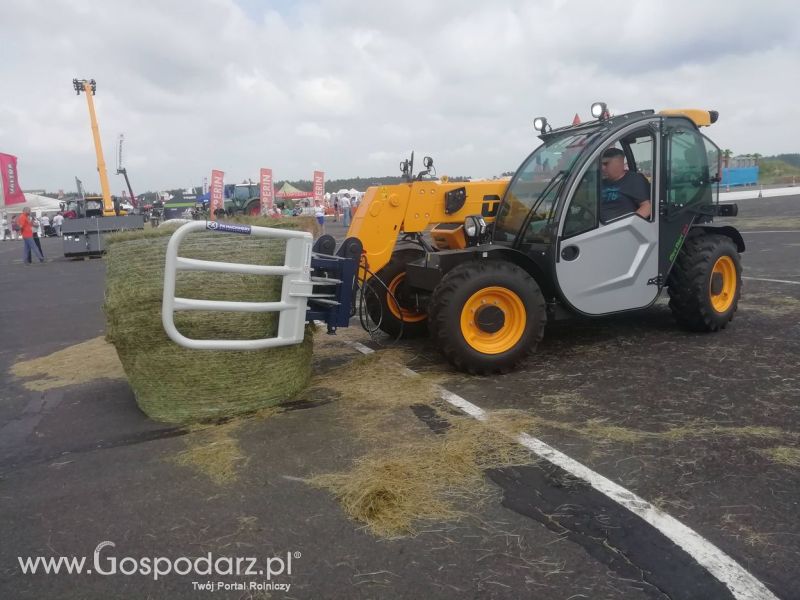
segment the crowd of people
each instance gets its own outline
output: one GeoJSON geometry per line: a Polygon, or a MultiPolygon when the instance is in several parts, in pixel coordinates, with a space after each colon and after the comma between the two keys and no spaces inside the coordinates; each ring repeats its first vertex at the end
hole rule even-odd
{"type": "Polygon", "coordinates": [[[39,217],[30,213],[30,208],[27,213],[24,212],[18,215],[9,216],[5,213],[2,214],[0,226],[0,241],[23,239],[22,232],[22,227],[20,220],[24,214],[29,214],[32,233],[36,238],[41,237],[61,236],[62,226],[65,218],[62,212],[57,213],[51,217],[49,213],[44,213],[39,217]]]}
{"type": "Polygon", "coordinates": [[[35,257],[41,263],[46,261],[39,237],[61,236],[64,216],[60,211],[51,217],[49,214],[45,213],[38,217],[31,213],[30,207],[25,207],[20,214],[10,216],[4,212],[0,217],[0,241],[23,240],[23,262],[30,265],[35,257]]]}

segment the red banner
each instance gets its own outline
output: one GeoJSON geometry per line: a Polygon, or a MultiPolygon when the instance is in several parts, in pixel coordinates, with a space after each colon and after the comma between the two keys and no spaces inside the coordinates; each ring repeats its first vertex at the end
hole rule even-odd
{"type": "Polygon", "coordinates": [[[322,204],[324,200],[324,172],[319,171],[315,171],[314,174],[313,185],[314,201],[322,204]]]}
{"type": "Polygon", "coordinates": [[[25,202],[25,196],[19,184],[17,168],[17,157],[7,154],[0,153],[0,170],[2,173],[2,188],[5,205],[11,205],[25,202]]]}
{"type": "Polygon", "coordinates": [[[224,209],[224,171],[212,170],[210,188],[210,203],[209,208],[211,220],[216,220],[215,212],[219,209],[224,209]]]}
{"type": "Polygon", "coordinates": [[[272,173],[272,169],[264,168],[260,168],[260,193],[261,215],[268,215],[272,213],[274,202],[274,191],[272,173]]]}

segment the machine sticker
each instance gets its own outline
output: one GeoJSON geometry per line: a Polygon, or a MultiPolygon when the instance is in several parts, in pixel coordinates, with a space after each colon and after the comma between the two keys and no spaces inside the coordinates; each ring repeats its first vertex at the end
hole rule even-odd
{"type": "Polygon", "coordinates": [[[500,206],[501,200],[499,196],[495,195],[486,195],[483,199],[482,207],[481,216],[486,217],[495,217],[497,214],[500,206]]]}
{"type": "Polygon", "coordinates": [[[689,231],[689,224],[686,224],[683,228],[680,235],[677,240],[669,257],[670,264],[674,262],[681,247],[689,231]]]}
{"type": "Polygon", "coordinates": [[[247,225],[237,225],[222,223],[214,221],[209,221],[205,224],[207,229],[217,231],[244,234],[251,234],[251,226],[247,225]]]}

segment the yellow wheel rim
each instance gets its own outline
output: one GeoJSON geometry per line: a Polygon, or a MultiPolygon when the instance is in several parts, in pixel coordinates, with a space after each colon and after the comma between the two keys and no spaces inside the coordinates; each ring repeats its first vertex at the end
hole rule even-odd
{"type": "Polygon", "coordinates": [[[523,302],[517,294],[505,287],[488,287],[480,290],[471,296],[464,305],[461,314],[461,333],[468,344],[477,351],[486,354],[499,354],[507,351],[515,346],[521,339],[526,327],[527,316],[523,302]],[[476,320],[481,311],[493,307],[500,310],[503,315],[503,322],[497,331],[489,332],[480,328],[476,320]]]}
{"type": "Polygon", "coordinates": [[[395,318],[404,322],[411,323],[423,321],[427,318],[427,313],[423,311],[410,310],[401,306],[395,301],[396,295],[400,285],[405,278],[405,271],[394,277],[388,285],[388,289],[391,295],[387,295],[387,305],[390,311],[395,318]]]}
{"type": "Polygon", "coordinates": [[[710,298],[712,306],[716,312],[723,313],[727,311],[733,303],[735,296],[737,283],[736,270],[734,262],[730,256],[722,256],[716,262],[713,268],[711,277],[713,282],[714,275],[718,273],[722,280],[721,292],[714,294],[709,285],[710,298]]]}

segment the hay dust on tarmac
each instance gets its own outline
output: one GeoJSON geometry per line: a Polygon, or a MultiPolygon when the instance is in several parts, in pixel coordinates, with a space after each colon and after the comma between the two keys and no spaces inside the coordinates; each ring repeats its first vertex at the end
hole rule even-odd
{"type": "Polygon", "coordinates": [[[502,435],[503,422],[478,423],[469,417],[453,414],[437,397],[438,378],[428,375],[410,375],[402,365],[409,357],[397,350],[386,350],[357,358],[333,374],[316,379],[315,388],[333,390],[339,394],[338,408],[340,416],[354,433],[364,453],[346,469],[335,473],[317,474],[309,480],[311,484],[331,491],[351,518],[365,525],[377,536],[396,537],[415,533],[422,524],[460,518],[495,495],[484,476],[485,469],[535,462],[532,454],[514,442],[512,435],[502,435]],[[418,419],[410,409],[411,405],[424,405],[434,411],[446,426],[439,435],[418,419]]]}
{"type": "Polygon", "coordinates": [[[80,384],[99,379],[125,379],[125,374],[114,347],[106,342],[104,337],[101,336],[73,345],[46,356],[32,359],[20,359],[11,367],[10,372],[13,376],[21,379],[24,387],[32,391],[47,391],[56,388],[80,384]],[[91,364],[91,369],[76,368],[76,365],[91,364]]]}

